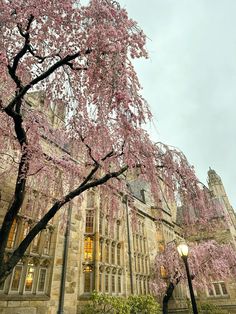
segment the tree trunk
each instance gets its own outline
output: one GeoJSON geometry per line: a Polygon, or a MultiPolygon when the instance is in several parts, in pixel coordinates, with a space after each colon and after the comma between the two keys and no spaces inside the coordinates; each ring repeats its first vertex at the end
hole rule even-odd
{"type": "Polygon", "coordinates": [[[175,286],[171,281],[167,289],[163,299],[163,314],[168,314],[168,303],[170,299],[173,294],[173,293],[175,286]]]}

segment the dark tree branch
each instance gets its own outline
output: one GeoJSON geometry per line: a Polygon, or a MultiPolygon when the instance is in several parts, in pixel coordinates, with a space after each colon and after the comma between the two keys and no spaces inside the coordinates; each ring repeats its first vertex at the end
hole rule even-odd
{"type": "MultiPolygon", "coordinates": [[[[77,52],[77,53],[70,55],[68,55],[60,60],[56,62],[51,66],[44,72],[40,75],[35,78],[29,83],[23,87],[21,89],[17,95],[14,98],[8,105],[5,110],[8,108],[13,108],[15,104],[16,104],[18,100],[23,98],[24,96],[28,91],[31,88],[38,83],[42,81],[48,77],[58,69],[64,65],[66,65],[66,63],[75,59],[80,56],[81,56],[81,52],[77,52]]],[[[91,53],[91,50],[89,49],[88,48],[85,52],[85,54],[87,54],[91,53]]]]}
{"type": "Polygon", "coordinates": [[[86,180],[77,188],[70,192],[64,197],[60,200],[56,201],[50,209],[34,227],[32,228],[24,239],[12,254],[9,259],[5,264],[1,263],[0,276],[1,280],[5,279],[11,272],[12,270],[22,257],[26,250],[29,245],[38,233],[44,229],[49,221],[50,221],[62,206],[81,194],[85,191],[93,187],[101,185],[105,183],[112,178],[115,178],[119,176],[128,169],[128,166],[123,166],[120,170],[105,174],[105,175],[98,179],[85,183],[86,180]]]}

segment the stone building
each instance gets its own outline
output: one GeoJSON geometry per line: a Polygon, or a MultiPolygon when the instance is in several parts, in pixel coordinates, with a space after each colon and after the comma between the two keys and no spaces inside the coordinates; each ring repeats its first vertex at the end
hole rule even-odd
{"type": "MultiPolygon", "coordinates": [[[[111,205],[100,188],[87,191],[82,203],[77,200],[73,200],[53,218],[45,229],[35,238],[14,270],[0,287],[0,313],[5,314],[27,313],[32,314],[56,314],[60,304],[64,303],[64,313],[73,314],[79,313],[81,306],[89,297],[94,290],[116,296],[127,296],[131,294],[148,294],[152,263],[158,251],[171,241],[181,239],[181,228],[176,224],[177,214],[177,204],[171,203],[163,194],[157,205],[153,201],[148,188],[145,184],[130,177],[128,195],[121,191],[112,197],[117,207],[115,212],[109,210],[111,205]],[[62,299],[61,288],[63,268],[66,274],[65,287],[62,299]],[[69,235],[67,256],[65,258],[65,234],[69,235]],[[66,223],[61,224],[61,220],[68,220],[70,229],[65,227],[66,223]]],[[[52,184],[38,185],[36,180],[32,178],[29,183],[25,199],[21,209],[12,227],[7,246],[7,255],[11,253],[34,224],[43,214],[44,209],[54,202],[63,190],[63,184],[59,173],[54,173],[58,179],[52,184]]],[[[226,241],[236,241],[236,225],[235,214],[229,202],[220,178],[213,169],[208,172],[209,182],[209,187],[213,197],[222,203],[230,218],[228,230],[219,230],[219,237],[223,235],[226,241]]],[[[223,306],[230,308],[231,314],[236,306],[236,288],[235,283],[212,282],[212,290],[206,292],[206,298],[214,299],[223,306]]],[[[0,224],[11,200],[15,178],[14,174],[6,177],[0,181],[0,224]]],[[[172,302],[173,313],[177,313],[177,307],[186,312],[186,287],[179,285],[172,302]]],[[[48,115],[55,127],[63,121],[64,112],[52,112],[48,115]]],[[[41,96],[32,94],[28,99],[29,105],[36,102],[40,105],[43,101],[41,96]]],[[[62,148],[50,141],[50,146],[55,150],[66,152],[66,147],[62,148]]],[[[1,156],[0,164],[4,167],[9,161],[6,157],[1,156]]],[[[45,147],[49,144],[45,139],[45,147]]]]}
{"type": "MultiPolygon", "coordinates": [[[[230,204],[230,203],[220,176],[216,172],[216,171],[210,168],[208,172],[208,185],[211,197],[216,205],[216,214],[215,219],[217,223],[217,228],[215,228],[214,232],[210,234],[207,232],[201,235],[199,239],[214,239],[220,243],[230,243],[235,246],[236,234],[236,216],[234,210],[230,204]],[[227,227],[225,227],[225,221],[221,225],[222,215],[222,209],[227,218],[227,227]],[[221,209],[217,212],[218,207],[221,209]]],[[[218,306],[227,313],[236,313],[236,281],[234,277],[226,282],[220,280],[216,281],[212,281],[211,286],[205,288],[205,291],[195,291],[196,300],[201,302],[214,304],[218,306]]],[[[178,284],[175,289],[173,297],[170,303],[170,313],[188,313],[186,297],[190,298],[188,288],[183,284],[178,284]]],[[[173,225],[173,230],[175,230],[174,223],[173,225]]]]}

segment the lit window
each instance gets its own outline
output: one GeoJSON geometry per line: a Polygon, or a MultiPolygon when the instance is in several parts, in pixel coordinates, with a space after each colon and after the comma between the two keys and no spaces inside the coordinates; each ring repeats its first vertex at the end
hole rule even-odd
{"type": "Polygon", "coordinates": [[[13,291],[18,292],[20,284],[22,272],[22,266],[16,266],[14,270],[11,284],[11,289],[9,290],[13,291]]]}
{"type": "Polygon", "coordinates": [[[30,266],[29,268],[28,266],[27,274],[25,282],[25,292],[32,292],[33,285],[34,281],[35,268],[30,266]]]}
{"type": "Polygon", "coordinates": [[[84,256],[85,260],[90,261],[93,259],[93,239],[90,237],[86,237],[84,241],[84,256]]]}
{"type": "Polygon", "coordinates": [[[7,248],[13,248],[16,236],[17,228],[17,224],[15,218],[11,227],[7,243],[7,248]]]}
{"type": "Polygon", "coordinates": [[[93,211],[89,210],[87,211],[86,212],[86,218],[85,229],[85,233],[93,233],[93,229],[94,215],[93,211]]]}
{"type": "Polygon", "coordinates": [[[43,293],[45,289],[46,278],[47,270],[46,268],[41,268],[39,272],[38,285],[37,290],[38,292],[42,292],[43,293]]]}

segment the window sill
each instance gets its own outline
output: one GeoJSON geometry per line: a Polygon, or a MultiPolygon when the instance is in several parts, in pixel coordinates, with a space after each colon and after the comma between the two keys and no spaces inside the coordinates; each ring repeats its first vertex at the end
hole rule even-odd
{"type": "Polygon", "coordinates": [[[216,295],[212,296],[207,296],[208,299],[230,299],[230,296],[228,295],[216,295]]]}
{"type": "Polygon", "coordinates": [[[0,294],[0,300],[3,301],[29,301],[27,300],[34,301],[32,300],[39,301],[46,301],[50,300],[50,297],[48,295],[42,294],[43,295],[37,294],[38,295],[30,294],[25,294],[21,295],[17,294],[0,294]]]}

